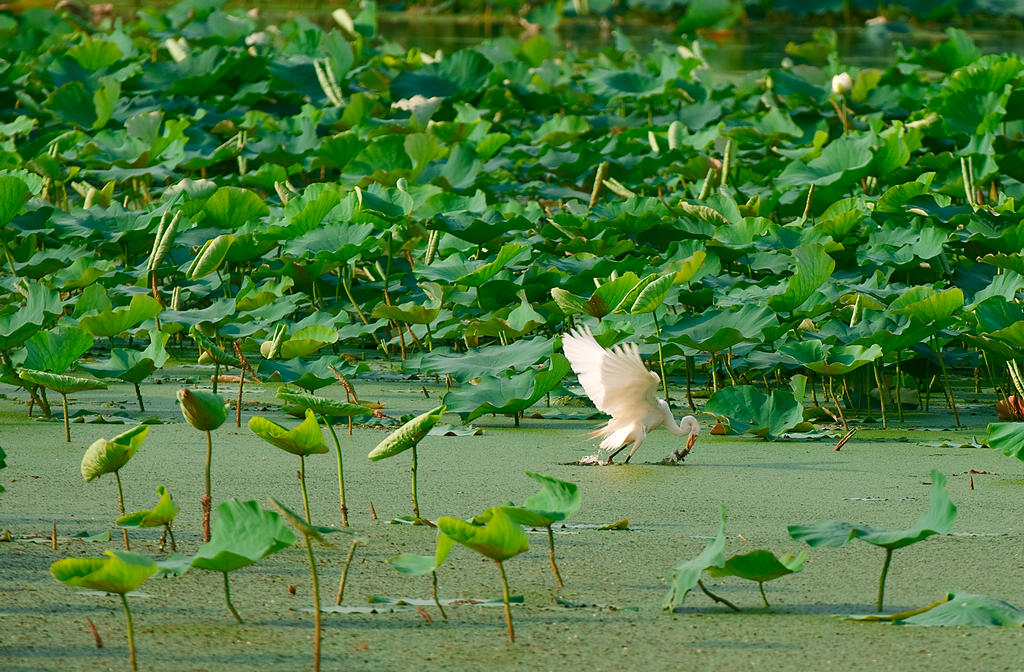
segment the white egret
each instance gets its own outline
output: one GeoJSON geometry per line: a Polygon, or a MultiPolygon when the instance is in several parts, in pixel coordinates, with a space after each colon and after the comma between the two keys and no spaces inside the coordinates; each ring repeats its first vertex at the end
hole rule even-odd
{"type": "Polygon", "coordinates": [[[597,408],[611,416],[608,423],[594,432],[594,437],[602,437],[600,449],[613,451],[608,457],[606,464],[611,464],[614,457],[628,445],[633,445],[625,461],[627,464],[650,431],[663,425],[671,434],[688,437],[685,447],[672,453],[669,459],[681,462],[690,451],[700,432],[699,422],[692,416],[684,416],[677,425],[668,403],[655,395],[661,380],[659,376],[645,367],[635,343],[620,344],[610,349],[603,348],[596,340],[588,327],[573,329],[563,336],[563,350],[585,391],[597,408]]]}

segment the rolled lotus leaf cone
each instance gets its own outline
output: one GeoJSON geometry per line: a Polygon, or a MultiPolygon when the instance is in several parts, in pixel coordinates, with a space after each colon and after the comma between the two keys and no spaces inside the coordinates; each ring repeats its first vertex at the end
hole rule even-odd
{"type": "Polygon", "coordinates": [[[382,441],[369,453],[368,458],[372,461],[388,458],[410,449],[429,433],[430,430],[440,419],[446,409],[444,405],[415,417],[397,429],[382,441]]]}
{"type": "Polygon", "coordinates": [[[220,395],[205,390],[186,388],[179,391],[177,395],[184,417],[194,428],[204,431],[214,430],[225,422],[227,415],[227,410],[224,400],[220,395]]]}

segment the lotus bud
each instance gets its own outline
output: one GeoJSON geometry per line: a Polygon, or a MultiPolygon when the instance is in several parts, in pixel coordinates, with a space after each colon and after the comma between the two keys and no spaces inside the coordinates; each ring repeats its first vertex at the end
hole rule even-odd
{"type": "Polygon", "coordinates": [[[853,87],[853,78],[846,72],[833,76],[831,83],[831,87],[834,94],[844,96],[850,93],[853,87]]]}
{"type": "Polygon", "coordinates": [[[204,431],[216,430],[227,418],[227,409],[223,399],[220,395],[204,390],[187,388],[179,391],[177,396],[185,419],[195,428],[204,431]]]}

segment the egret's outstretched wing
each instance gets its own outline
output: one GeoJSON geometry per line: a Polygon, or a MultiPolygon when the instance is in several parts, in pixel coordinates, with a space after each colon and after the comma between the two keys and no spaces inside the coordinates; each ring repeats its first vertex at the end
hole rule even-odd
{"type": "Polygon", "coordinates": [[[641,416],[651,405],[656,406],[656,391],[659,380],[658,375],[646,369],[642,361],[636,344],[620,344],[608,350],[599,345],[588,327],[573,330],[563,336],[563,350],[585,391],[598,409],[614,417],[625,414],[641,416]]]}

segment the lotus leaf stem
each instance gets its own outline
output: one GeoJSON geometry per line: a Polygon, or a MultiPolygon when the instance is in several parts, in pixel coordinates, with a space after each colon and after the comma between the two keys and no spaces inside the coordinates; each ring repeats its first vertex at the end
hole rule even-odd
{"type": "Polygon", "coordinates": [[[843,410],[834,391],[834,377],[829,376],[829,382],[828,391],[835,405],[841,421],[844,431],[848,431],[849,429],[843,410]]]}
{"type": "Polygon", "coordinates": [[[66,442],[70,442],[71,440],[70,436],[69,415],[69,408],[66,393],[61,392],[62,405],[64,418],[64,423],[66,442]]]}
{"type": "Polygon", "coordinates": [[[359,538],[353,540],[351,544],[345,560],[339,583],[336,599],[336,605],[340,605],[343,599],[344,591],[347,579],[348,570],[353,559],[356,548],[361,542],[359,538]]]}
{"type": "Polygon", "coordinates": [[[716,603],[721,603],[727,606],[735,612],[739,612],[740,610],[736,605],[726,599],[719,596],[713,593],[708,589],[706,587],[701,580],[698,580],[697,585],[702,591],[716,603]]]}
{"type": "MultiPolygon", "coordinates": [[[[125,516],[125,511],[122,486],[118,470],[114,471],[115,480],[117,487],[118,503],[121,516],[125,516]]],[[[123,537],[126,551],[130,551],[127,529],[122,528],[123,537]]]]}
{"type": "Polygon", "coordinates": [[[139,404],[140,412],[145,412],[144,403],[141,394],[139,383],[133,383],[134,388],[138,404],[139,404]]]}
{"type": "Polygon", "coordinates": [[[416,447],[415,445],[411,448],[412,456],[412,465],[411,469],[412,475],[412,489],[411,489],[413,509],[413,515],[414,521],[418,522],[421,518],[418,504],[417,491],[417,454],[416,447]]]}
{"type": "Polygon", "coordinates": [[[883,603],[885,588],[885,583],[890,565],[893,549],[891,548],[886,548],[886,553],[880,578],[878,591],[877,604],[877,611],[880,612],[883,610],[883,603]]]}
{"type": "MultiPolygon", "coordinates": [[[[940,348],[933,347],[938,358],[943,378],[943,386],[952,409],[957,428],[961,427],[952,387],[949,381],[947,370],[940,348]]],[[[937,345],[937,339],[933,338],[933,345],[937,345]]]]}
{"type": "Polygon", "coordinates": [[[309,506],[307,490],[304,475],[305,470],[304,467],[304,455],[299,455],[300,459],[300,467],[299,476],[306,522],[311,524],[311,520],[309,506]]]}
{"type": "Polygon", "coordinates": [[[321,655],[321,616],[319,592],[319,584],[312,544],[309,536],[305,536],[305,542],[308,560],[310,565],[314,613],[314,627],[315,631],[314,638],[314,672],[319,672],[321,655]]]}
{"type": "Polygon", "coordinates": [[[887,417],[885,399],[886,390],[883,386],[883,379],[880,373],[877,361],[872,364],[875,379],[879,392],[879,400],[881,412],[883,429],[887,429],[887,417]]]}
{"type": "Polygon", "coordinates": [[[339,440],[331,422],[329,420],[327,415],[321,414],[321,419],[328,428],[335,445],[338,476],[340,509],[343,527],[349,527],[347,512],[347,508],[345,500],[343,466],[342,452],[339,440]]]}
{"type": "Polygon", "coordinates": [[[495,560],[501,576],[503,588],[503,595],[505,616],[510,643],[514,643],[515,638],[511,615],[510,602],[510,594],[506,574],[501,560],[495,560]]]}
{"type": "Polygon", "coordinates": [[[218,390],[218,385],[220,373],[220,362],[216,360],[215,365],[215,373],[213,377],[212,386],[212,391],[216,394],[218,390]]]}
{"type": "Polygon", "coordinates": [[[662,350],[662,343],[660,327],[656,315],[656,309],[651,313],[655,328],[657,341],[659,366],[660,370],[664,396],[667,403],[671,403],[669,399],[669,395],[667,385],[667,378],[665,373],[662,350]]]}
{"type": "Polygon", "coordinates": [[[121,593],[120,596],[125,614],[127,631],[130,661],[133,670],[137,670],[133,625],[131,612],[125,594],[121,593]]]}
{"type": "Polygon", "coordinates": [[[764,582],[758,582],[759,591],[763,601],[765,607],[768,608],[771,606],[768,601],[764,589],[764,582]]]}
{"type": "Polygon", "coordinates": [[[436,570],[432,572],[432,594],[435,604],[438,608],[443,620],[447,621],[447,617],[438,597],[438,584],[436,570]]]}
{"type": "Polygon", "coordinates": [[[233,605],[230,594],[229,579],[229,572],[222,572],[224,579],[224,590],[227,607],[239,624],[243,624],[243,620],[233,605]]]}
{"type": "Polygon", "coordinates": [[[554,543],[554,538],[552,526],[548,524],[547,529],[549,545],[549,557],[550,563],[560,589],[564,587],[563,581],[560,575],[560,573],[555,560],[554,543]]]}
{"type": "Polygon", "coordinates": [[[904,419],[903,414],[903,410],[901,394],[902,390],[902,385],[901,350],[897,350],[896,377],[896,398],[895,402],[897,407],[899,421],[902,423],[904,419]]]}
{"type": "Polygon", "coordinates": [[[207,441],[207,447],[205,467],[205,493],[201,501],[203,513],[202,522],[203,528],[204,542],[209,542],[211,536],[210,531],[210,516],[212,497],[211,492],[212,436],[210,430],[205,430],[207,441]]]}

